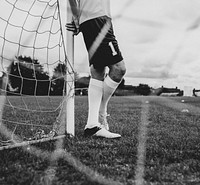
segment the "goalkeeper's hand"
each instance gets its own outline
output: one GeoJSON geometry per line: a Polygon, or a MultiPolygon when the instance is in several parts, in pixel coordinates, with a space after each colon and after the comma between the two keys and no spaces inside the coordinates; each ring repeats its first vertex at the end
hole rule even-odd
{"type": "Polygon", "coordinates": [[[68,31],[72,31],[74,35],[78,35],[80,31],[79,29],[79,25],[78,21],[74,20],[70,23],[68,23],[67,22],[66,27],[68,31]]]}

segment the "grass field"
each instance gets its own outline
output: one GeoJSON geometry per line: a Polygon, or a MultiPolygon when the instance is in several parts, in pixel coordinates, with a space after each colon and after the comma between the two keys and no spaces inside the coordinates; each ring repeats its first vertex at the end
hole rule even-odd
{"type": "Polygon", "coordinates": [[[71,185],[121,184],[128,185],[136,184],[137,185],[158,185],[162,184],[167,185],[200,185],[200,98],[188,97],[175,97],[171,98],[159,97],[146,97],[134,96],[132,97],[112,97],[109,107],[109,115],[108,120],[110,124],[110,130],[121,134],[123,138],[116,140],[112,140],[97,138],[83,138],[83,131],[87,116],[87,97],[76,97],[75,106],[75,128],[76,135],[74,138],[66,137],[63,142],[50,141],[34,145],[33,147],[23,147],[0,151],[0,185],[71,185]],[[57,145],[62,146],[63,150],[55,150],[57,145]],[[180,101],[184,98],[185,102],[180,101]]]}

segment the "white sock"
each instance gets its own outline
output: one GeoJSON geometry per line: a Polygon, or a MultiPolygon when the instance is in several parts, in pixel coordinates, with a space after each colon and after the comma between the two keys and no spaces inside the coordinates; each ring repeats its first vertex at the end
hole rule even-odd
{"type": "Polygon", "coordinates": [[[108,74],[104,80],[103,85],[103,94],[100,107],[99,113],[103,115],[106,115],[107,113],[107,106],[110,99],[117,87],[118,87],[119,83],[112,80],[109,76],[108,74]]]}
{"type": "Polygon", "coordinates": [[[85,128],[91,128],[95,126],[99,126],[100,125],[98,119],[99,113],[99,109],[102,98],[103,92],[103,81],[101,81],[91,78],[90,81],[88,91],[88,107],[89,105],[88,115],[87,126],[86,124],[85,128]]]}

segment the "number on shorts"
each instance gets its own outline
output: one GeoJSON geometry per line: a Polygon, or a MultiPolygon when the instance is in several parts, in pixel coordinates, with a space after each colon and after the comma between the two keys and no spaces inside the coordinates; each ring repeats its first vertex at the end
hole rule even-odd
{"type": "Polygon", "coordinates": [[[113,56],[117,55],[117,53],[112,42],[109,42],[109,45],[111,49],[112,53],[113,56]]]}

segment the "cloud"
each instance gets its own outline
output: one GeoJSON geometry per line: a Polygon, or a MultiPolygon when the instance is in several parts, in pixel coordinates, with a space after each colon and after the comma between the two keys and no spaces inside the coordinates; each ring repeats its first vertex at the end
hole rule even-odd
{"type": "MultiPolygon", "coordinates": [[[[177,0],[171,1],[165,0],[161,1],[155,0],[141,0],[136,2],[125,12],[124,19],[120,19],[114,22],[117,27],[117,31],[119,42],[122,46],[122,49],[127,66],[127,73],[126,77],[130,79],[129,77],[136,78],[138,83],[146,79],[147,82],[158,83],[163,83],[169,86],[173,84],[177,86],[184,86],[184,84],[190,84],[197,87],[196,79],[199,77],[198,73],[194,73],[195,69],[199,72],[200,53],[199,55],[200,45],[199,35],[200,17],[199,9],[200,7],[200,2],[196,0],[192,1],[186,0],[177,0]],[[127,37],[122,37],[119,35],[127,35],[127,37]],[[128,17],[127,21],[125,21],[125,17],[128,17]],[[120,24],[123,27],[120,29],[120,24]]],[[[136,80],[132,79],[134,83],[136,80]]]]}
{"type": "MultiPolygon", "coordinates": [[[[111,0],[111,7],[113,19],[114,30],[127,67],[127,71],[126,78],[132,79],[134,83],[147,82],[156,85],[162,84],[169,85],[183,86],[190,83],[194,86],[198,86],[199,73],[200,53],[200,41],[199,37],[200,29],[200,0],[122,0],[111,0]]],[[[89,72],[88,56],[83,39],[82,34],[75,37],[75,71],[82,73],[89,72]]],[[[15,47],[8,43],[8,50],[3,53],[11,59],[18,51],[15,47]],[[13,56],[10,55],[11,52],[13,56]]],[[[24,35],[23,43],[25,44],[33,42],[33,37],[28,35],[24,35]]],[[[11,34],[7,39],[16,41],[19,37],[14,36],[18,33],[15,32],[15,34],[11,34]]],[[[34,26],[31,21],[27,21],[27,26],[34,30],[34,26]]],[[[53,50],[49,56],[54,59],[57,56],[53,50]]],[[[3,16],[9,15],[9,13],[4,13],[6,10],[3,11],[0,15],[3,16]]],[[[0,46],[3,46],[3,39],[0,39],[0,46]]],[[[0,35],[3,35],[3,29],[0,30],[0,35]]],[[[15,24],[21,24],[20,19],[15,24]]],[[[1,24],[4,29],[6,25],[1,24]]],[[[46,56],[39,53],[37,55],[46,56]]],[[[8,3],[3,4],[8,5],[8,3]]],[[[45,29],[45,24],[43,28],[45,29]]]]}
{"type": "MultiPolygon", "coordinates": [[[[199,0],[170,0],[134,0],[131,1],[127,0],[111,0],[111,6],[113,17],[114,30],[127,67],[127,73],[125,77],[129,83],[133,83],[135,85],[141,83],[148,83],[154,86],[159,86],[164,85],[172,87],[173,86],[183,87],[186,85],[191,85],[198,88],[199,71],[200,55],[200,41],[199,36],[200,28],[200,4],[199,0]]],[[[76,45],[84,52],[78,53],[76,57],[79,61],[75,62],[78,70],[83,71],[88,71],[87,54],[81,36],[77,39],[81,46],[76,45]]]]}
{"type": "Polygon", "coordinates": [[[128,77],[137,78],[142,78],[157,79],[168,79],[173,78],[173,79],[178,77],[178,75],[176,74],[170,73],[169,71],[163,70],[158,70],[146,68],[141,69],[143,70],[132,72],[128,72],[126,76],[128,77]]]}

